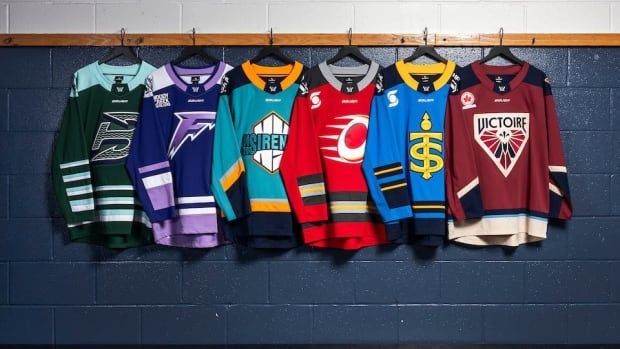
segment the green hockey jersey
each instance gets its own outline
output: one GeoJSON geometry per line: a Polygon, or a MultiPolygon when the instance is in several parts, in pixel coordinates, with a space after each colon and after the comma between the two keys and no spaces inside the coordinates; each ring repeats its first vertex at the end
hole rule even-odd
{"type": "Polygon", "coordinates": [[[125,248],[152,243],[151,225],[138,200],[125,168],[125,160],[128,155],[134,130],[139,114],[146,78],[156,68],[145,62],[128,66],[112,66],[95,62],[82,68],[75,73],[68,103],[64,113],[61,128],[55,144],[52,167],[53,184],[57,200],[66,221],[72,241],[92,243],[114,248],[125,248]]]}

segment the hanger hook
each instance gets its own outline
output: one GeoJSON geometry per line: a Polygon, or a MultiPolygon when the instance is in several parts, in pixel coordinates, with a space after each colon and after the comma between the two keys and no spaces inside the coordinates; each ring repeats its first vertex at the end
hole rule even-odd
{"type": "Polygon", "coordinates": [[[125,46],[125,39],[126,31],[124,27],[122,27],[121,30],[121,46],[125,46]]]}
{"type": "Polygon", "coordinates": [[[193,27],[192,32],[192,38],[193,46],[197,45],[196,44],[196,31],[195,27],[193,27]]]}
{"type": "Polygon", "coordinates": [[[499,32],[499,38],[500,46],[502,46],[503,45],[503,41],[504,31],[503,27],[500,27],[499,32]]]}
{"type": "Polygon", "coordinates": [[[427,46],[428,34],[428,30],[426,26],[423,31],[423,41],[424,39],[425,46],[427,46]]]}
{"type": "Polygon", "coordinates": [[[348,31],[348,41],[350,47],[352,44],[352,28],[350,27],[348,31]]]}
{"type": "Polygon", "coordinates": [[[269,45],[272,46],[274,42],[273,33],[273,28],[270,28],[269,41],[269,45]]]}

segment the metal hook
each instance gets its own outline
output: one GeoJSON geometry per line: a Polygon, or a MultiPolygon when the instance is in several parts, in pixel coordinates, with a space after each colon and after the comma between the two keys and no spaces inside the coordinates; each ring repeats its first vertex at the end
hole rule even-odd
{"type": "Polygon", "coordinates": [[[423,38],[425,46],[427,46],[428,34],[428,30],[426,26],[423,31],[423,38]]]}
{"type": "Polygon", "coordinates": [[[192,41],[194,47],[196,44],[196,31],[195,27],[193,27],[192,32],[192,41]]]}
{"type": "Polygon", "coordinates": [[[348,31],[348,41],[350,47],[352,44],[352,28],[350,27],[348,31]]]}
{"type": "Polygon", "coordinates": [[[273,33],[273,28],[270,28],[269,41],[269,45],[272,46],[274,42],[273,33]]]}
{"type": "Polygon", "coordinates": [[[121,46],[125,46],[125,39],[126,31],[124,27],[122,27],[121,30],[121,46]]]}
{"type": "Polygon", "coordinates": [[[499,43],[500,41],[499,45],[501,46],[503,45],[503,41],[504,31],[503,27],[500,27],[499,32],[499,43]]]}

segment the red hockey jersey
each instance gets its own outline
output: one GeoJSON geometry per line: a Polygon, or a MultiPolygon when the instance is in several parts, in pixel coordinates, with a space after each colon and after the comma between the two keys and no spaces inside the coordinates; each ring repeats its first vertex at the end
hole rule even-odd
{"type": "Polygon", "coordinates": [[[328,247],[346,249],[355,249],[387,242],[385,229],[368,192],[367,185],[361,166],[364,154],[369,113],[379,67],[377,63],[355,67],[337,67],[323,62],[306,74],[300,86],[300,90],[294,105],[289,136],[280,167],[280,171],[295,214],[302,226],[304,243],[317,247],[328,247]]]}
{"type": "Polygon", "coordinates": [[[477,245],[504,245],[513,246],[545,239],[548,218],[569,219],[572,214],[566,168],[555,107],[548,79],[543,72],[525,62],[522,66],[489,66],[476,61],[460,71],[458,91],[449,97],[449,112],[446,123],[446,169],[447,191],[450,212],[453,217],[449,222],[449,238],[458,242],[477,245]]]}

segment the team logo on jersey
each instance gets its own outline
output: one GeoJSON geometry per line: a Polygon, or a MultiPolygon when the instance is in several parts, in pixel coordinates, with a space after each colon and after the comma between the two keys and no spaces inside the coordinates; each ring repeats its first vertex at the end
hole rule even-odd
{"type": "Polygon", "coordinates": [[[224,75],[222,79],[220,91],[220,94],[227,94],[228,90],[229,81],[229,77],[225,75],[224,75]]]}
{"type": "Polygon", "coordinates": [[[429,114],[425,112],[420,123],[421,132],[413,132],[409,133],[409,141],[411,142],[409,151],[410,159],[410,171],[420,173],[423,178],[428,180],[432,177],[434,173],[443,169],[444,163],[442,155],[443,147],[443,133],[439,132],[430,132],[432,125],[432,121],[429,114]]]}
{"type": "Polygon", "coordinates": [[[243,135],[242,142],[241,154],[245,156],[251,156],[253,161],[272,174],[278,171],[282,155],[287,138],[289,127],[287,121],[275,112],[271,111],[253,126],[252,133],[243,135]]]}
{"type": "Polygon", "coordinates": [[[461,96],[462,109],[470,109],[476,107],[475,100],[475,96],[470,92],[464,92],[461,96]]]}
{"type": "Polygon", "coordinates": [[[180,149],[183,144],[188,140],[192,142],[206,130],[213,130],[215,126],[215,112],[199,111],[195,111],[193,112],[175,112],[174,114],[178,119],[178,123],[172,137],[169,145],[168,154],[169,158],[172,159],[180,149]]]}
{"type": "Polygon", "coordinates": [[[381,73],[380,72],[377,76],[377,79],[375,84],[376,92],[379,93],[383,92],[384,89],[383,84],[383,77],[381,73]]]}
{"type": "Polygon", "coordinates": [[[389,102],[388,107],[394,107],[398,105],[399,104],[399,100],[397,96],[396,95],[398,91],[399,90],[392,90],[387,93],[387,97],[388,101],[389,102]]]}
{"type": "Polygon", "coordinates": [[[310,94],[311,108],[311,109],[315,109],[321,106],[321,100],[319,96],[321,91],[316,91],[310,94]]]}
{"type": "Polygon", "coordinates": [[[504,176],[508,177],[522,153],[529,138],[529,113],[487,113],[487,114],[474,114],[474,127],[475,139],[485,152],[492,160],[504,176]]]}
{"type": "Polygon", "coordinates": [[[91,149],[91,161],[96,162],[113,162],[122,160],[128,155],[135,126],[139,114],[135,112],[104,112],[102,117],[106,120],[100,123],[94,140],[91,149]]]}
{"type": "Polygon", "coordinates": [[[325,158],[339,162],[353,164],[362,162],[364,155],[368,126],[368,116],[364,115],[352,115],[333,118],[335,123],[326,125],[327,130],[335,132],[329,134],[318,136],[323,140],[321,148],[324,152],[325,158]]]}
{"type": "Polygon", "coordinates": [[[168,94],[169,93],[162,93],[164,94],[154,95],[153,94],[153,98],[155,103],[155,108],[169,107],[171,105],[169,101],[168,94]]]}

